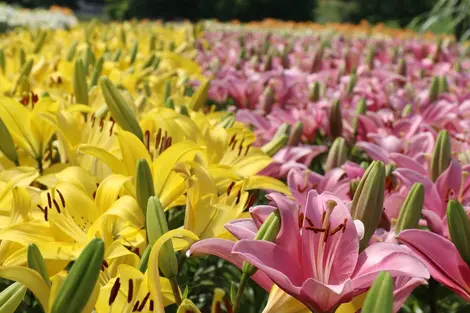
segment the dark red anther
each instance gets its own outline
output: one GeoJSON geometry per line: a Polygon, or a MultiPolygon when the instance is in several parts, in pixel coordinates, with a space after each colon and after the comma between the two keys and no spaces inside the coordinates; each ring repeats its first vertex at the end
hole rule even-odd
{"type": "Polygon", "coordinates": [[[140,312],[143,310],[150,296],[150,292],[148,292],[142,301],[142,302],[137,311],[140,312]]]}
{"type": "Polygon", "coordinates": [[[48,221],[48,207],[46,207],[44,213],[45,222],[46,221],[48,221]]]}
{"type": "Polygon", "coordinates": [[[48,201],[48,207],[51,208],[52,208],[52,202],[50,193],[48,191],[47,195],[48,201]]]}
{"type": "Polygon", "coordinates": [[[326,212],[325,210],[322,214],[321,222],[323,226],[324,222],[326,216],[326,212]]]}
{"type": "Polygon", "coordinates": [[[302,193],[306,191],[309,186],[307,181],[307,183],[303,186],[302,187],[299,185],[297,185],[297,191],[301,192],[302,193]]]}
{"type": "Polygon", "coordinates": [[[96,118],[94,112],[91,117],[91,121],[92,127],[93,129],[95,122],[96,118]]]}
{"type": "Polygon", "coordinates": [[[233,187],[235,184],[235,183],[233,180],[229,186],[228,185],[227,191],[227,195],[229,196],[233,187]]]}
{"type": "Polygon", "coordinates": [[[233,312],[232,305],[228,299],[226,298],[224,298],[224,301],[227,313],[231,313],[233,312]]]}
{"type": "Polygon", "coordinates": [[[307,216],[305,216],[305,218],[307,221],[309,225],[310,226],[314,226],[314,224],[312,220],[307,216]]]}
{"type": "Polygon", "coordinates": [[[329,235],[332,236],[338,232],[343,229],[344,225],[343,227],[343,224],[338,225],[333,231],[331,231],[329,235]]]}
{"type": "Polygon", "coordinates": [[[234,134],[231,138],[230,143],[229,141],[229,146],[231,146],[233,142],[234,142],[236,138],[236,134],[234,134]]]}
{"type": "Polygon", "coordinates": [[[65,200],[61,192],[57,189],[56,190],[59,196],[63,207],[65,208],[66,205],[65,200]]]}
{"type": "Polygon", "coordinates": [[[62,79],[61,76],[58,76],[57,81],[58,84],[61,84],[62,83],[62,79]]]}
{"type": "Polygon", "coordinates": [[[37,207],[44,213],[45,210],[42,206],[38,204],[37,207]]]}
{"type": "Polygon", "coordinates": [[[59,206],[56,200],[54,199],[53,198],[53,202],[56,209],[59,214],[61,213],[60,207],[59,206]]]}
{"type": "Polygon", "coordinates": [[[132,312],[136,312],[139,306],[139,303],[141,302],[137,301],[136,302],[133,308],[132,312]]]}
{"type": "Polygon", "coordinates": [[[172,137],[170,137],[172,136],[168,137],[166,144],[165,150],[169,148],[170,146],[171,148],[172,142],[172,137]]]}
{"type": "Polygon", "coordinates": [[[154,310],[154,301],[152,300],[150,300],[149,307],[149,311],[153,312],[154,310]]]}
{"type": "Polygon", "coordinates": [[[251,144],[250,144],[246,146],[246,148],[244,156],[246,156],[248,153],[251,146],[251,144]]]}
{"type": "Polygon", "coordinates": [[[344,218],[343,225],[342,233],[343,231],[343,234],[346,230],[347,224],[347,218],[344,218]]]}
{"type": "Polygon", "coordinates": [[[299,228],[302,228],[304,220],[304,214],[302,213],[300,213],[298,217],[298,224],[299,228]]]}
{"type": "Polygon", "coordinates": [[[328,239],[330,230],[331,224],[329,221],[328,223],[324,233],[324,243],[326,243],[328,239]]]}
{"type": "Polygon", "coordinates": [[[38,102],[38,95],[33,92],[31,92],[32,98],[32,103],[34,104],[38,102]]]}
{"type": "Polygon", "coordinates": [[[243,138],[240,143],[239,147],[238,156],[242,156],[241,155],[243,147],[243,144],[245,139],[243,138]]]}
{"type": "Polygon", "coordinates": [[[104,118],[101,118],[100,123],[100,131],[102,131],[104,127],[104,118]]]}
{"type": "Polygon", "coordinates": [[[254,193],[250,193],[249,196],[248,200],[246,204],[245,209],[247,209],[253,206],[253,205],[255,201],[255,197],[254,193]]]}
{"type": "Polygon", "coordinates": [[[326,231],[327,230],[323,228],[319,228],[311,226],[307,226],[305,227],[304,228],[304,229],[314,231],[314,233],[322,232],[320,233],[322,233],[326,231]]]}
{"type": "Polygon", "coordinates": [[[241,194],[241,190],[239,190],[237,194],[237,198],[235,204],[238,205],[240,201],[241,194]]]}
{"type": "Polygon", "coordinates": [[[114,124],[115,126],[115,122],[112,118],[110,119],[112,124],[111,125],[109,133],[109,136],[112,136],[113,132],[114,124]]]}
{"type": "Polygon", "coordinates": [[[120,278],[118,277],[113,285],[113,286],[110,293],[109,302],[108,301],[110,307],[114,302],[118,294],[120,287],[120,278]]]}
{"type": "Polygon", "coordinates": [[[160,127],[157,133],[155,144],[155,150],[157,151],[159,149],[162,133],[162,131],[160,127]]]}
{"type": "Polygon", "coordinates": [[[144,139],[145,145],[147,149],[148,150],[149,150],[150,138],[150,132],[151,131],[147,130],[145,132],[145,137],[144,139]]]}
{"type": "Polygon", "coordinates": [[[128,296],[127,301],[129,304],[132,300],[133,296],[133,280],[131,279],[129,279],[128,284],[129,284],[128,291],[128,296]]]}
{"type": "Polygon", "coordinates": [[[25,106],[29,104],[29,97],[30,96],[27,95],[23,96],[23,97],[21,101],[21,104],[25,105],[25,106]]]}

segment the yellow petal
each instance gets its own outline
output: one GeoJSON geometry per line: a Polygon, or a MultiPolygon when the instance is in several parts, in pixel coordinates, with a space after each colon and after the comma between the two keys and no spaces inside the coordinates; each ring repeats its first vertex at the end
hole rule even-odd
{"type": "Polygon", "coordinates": [[[16,281],[27,287],[35,296],[45,310],[48,310],[49,306],[49,295],[50,291],[49,286],[45,283],[43,278],[35,271],[31,269],[23,267],[0,267],[0,277],[4,278],[9,280],[16,281]]]}
{"type": "Polygon", "coordinates": [[[117,133],[117,138],[118,138],[124,163],[127,169],[128,176],[135,176],[137,161],[140,159],[145,159],[150,165],[151,163],[150,156],[146,148],[140,139],[132,133],[122,130],[117,133]]]}
{"type": "Polygon", "coordinates": [[[106,211],[113,205],[120,193],[120,191],[125,182],[130,178],[126,176],[113,174],[109,176],[104,180],[101,183],[96,192],[95,202],[97,206],[101,213],[106,211]]]}
{"type": "Polygon", "coordinates": [[[245,190],[249,190],[260,189],[280,192],[286,195],[290,195],[291,193],[288,187],[281,181],[271,177],[258,175],[247,177],[244,187],[245,190]]]}
{"type": "Polygon", "coordinates": [[[282,290],[276,285],[273,285],[269,295],[268,302],[265,308],[262,313],[310,313],[310,310],[302,303],[296,299],[286,293],[282,290]]]}
{"type": "Polygon", "coordinates": [[[128,174],[127,170],[123,163],[109,152],[101,148],[91,145],[81,145],[78,150],[86,154],[93,156],[97,158],[110,167],[111,171],[116,174],[125,175],[127,176],[128,174]]]}
{"type": "Polygon", "coordinates": [[[159,253],[164,243],[174,237],[187,237],[193,240],[197,241],[199,238],[193,233],[187,230],[181,229],[176,229],[170,231],[166,233],[157,240],[153,246],[149,257],[148,276],[148,288],[154,301],[155,305],[155,313],[165,313],[164,309],[163,302],[162,294],[160,288],[160,278],[158,260],[159,253]]]}
{"type": "Polygon", "coordinates": [[[361,309],[365,300],[367,293],[364,293],[360,295],[355,297],[351,302],[343,304],[336,310],[336,313],[354,313],[361,309]]]}

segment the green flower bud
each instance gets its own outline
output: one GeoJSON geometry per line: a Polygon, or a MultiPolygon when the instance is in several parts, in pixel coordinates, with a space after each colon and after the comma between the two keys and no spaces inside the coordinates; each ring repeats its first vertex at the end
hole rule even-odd
{"type": "Polygon", "coordinates": [[[437,179],[448,167],[452,158],[451,143],[448,131],[442,129],[438,134],[433,153],[431,163],[431,177],[434,183],[437,179]]]}
{"type": "Polygon", "coordinates": [[[288,146],[296,146],[300,143],[303,132],[303,123],[301,122],[296,122],[296,123],[292,129],[291,127],[291,130],[290,135],[288,141],[288,146]]]}
{"type": "Polygon", "coordinates": [[[429,101],[433,102],[434,101],[438,98],[439,94],[439,78],[436,76],[432,79],[428,94],[429,101]]]}
{"type": "Polygon", "coordinates": [[[187,116],[189,117],[190,115],[188,110],[186,106],[185,105],[181,105],[180,108],[180,114],[185,115],[183,116],[187,116]]]}
{"type": "Polygon", "coordinates": [[[354,180],[352,180],[349,185],[349,194],[351,198],[353,198],[356,192],[359,185],[360,180],[356,179],[354,180]]]}
{"type": "Polygon", "coordinates": [[[76,40],[74,40],[69,48],[68,52],[67,53],[67,58],[66,56],[67,61],[71,62],[74,59],[76,52],[78,44],[78,41],[76,40]]]}
{"type": "Polygon", "coordinates": [[[369,51],[367,57],[367,64],[370,70],[372,70],[374,67],[374,61],[376,53],[376,49],[375,45],[371,45],[369,49],[369,51]]]}
{"type": "Polygon", "coordinates": [[[74,68],[73,79],[73,87],[75,99],[76,103],[87,105],[89,104],[88,95],[88,89],[86,77],[85,70],[84,66],[81,60],[76,60],[74,68]]]}
{"type": "Polygon", "coordinates": [[[424,185],[420,183],[415,183],[412,187],[407,196],[401,208],[397,223],[395,227],[395,233],[398,234],[403,230],[416,228],[418,225],[422,210],[424,202],[424,185]]]}
{"type": "Polygon", "coordinates": [[[20,49],[19,56],[20,61],[19,59],[19,61],[21,66],[23,66],[26,62],[26,55],[24,49],[20,49]]]}
{"type": "Polygon", "coordinates": [[[275,101],[274,96],[274,90],[269,86],[264,89],[261,101],[261,107],[264,113],[267,114],[271,112],[273,106],[275,101]]]}
{"type": "Polygon", "coordinates": [[[173,100],[170,98],[168,98],[165,103],[165,107],[173,110],[175,109],[175,105],[173,100]]]}
{"type": "Polygon", "coordinates": [[[319,101],[320,97],[321,88],[320,83],[316,81],[313,85],[310,92],[310,100],[313,102],[315,102],[319,101]]]}
{"type": "Polygon", "coordinates": [[[340,137],[337,137],[334,141],[328,153],[327,159],[325,165],[325,172],[327,172],[335,168],[337,168],[343,165],[347,160],[347,149],[344,138],[340,137]]]}
{"type": "Polygon", "coordinates": [[[367,111],[367,107],[366,100],[365,98],[361,98],[356,107],[355,112],[355,117],[354,117],[352,122],[352,126],[355,132],[357,131],[358,121],[359,120],[358,116],[360,115],[364,115],[367,111]]]}
{"type": "Polygon", "coordinates": [[[137,201],[145,216],[147,211],[148,200],[151,196],[155,196],[154,184],[151,170],[148,163],[145,159],[141,159],[137,161],[136,180],[136,195],[137,201]]]}
{"type": "Polygon", "coordinates": [[[165,103],[171,96],[171,82],[168,78],[165,82],[164,87],[163,99],[165,103]]]}
{"type": "Polygon", "coordinates": [[[357,82],[357,77],[356,73],[352,73],[350,76],[350,79],[347,88],[347,94],[349,95],[353,92],[357,82]]]}
{"type": "Polygon", "coordinates": [[[403,110],[402,113],[402,117],[406,117],[407,116],[411,113],[413,108],[412,104],[407,104],[403,110]]]}
{"type": "Polygon", "coordinates": [[[3,49],[0,49],[0,69],[3,74],[7,73],[6,72],[6,60],[5,56],[4,51],[3,49]]]}
{"type": "Polygon", "coordinates": [[[100,81],[100,86],[102,90],[105,101],[112,116],[119,126],[123,129],[131,132],[135,135],[143,142],[143,134],[134,111],[129,106],[120,92],[110,79],[106,77],[101,77],[99,81],[100,81]]]}
{"type": "Polygon", "coordinates": [[[153,54],[151,54],[144,63],[142,67],[142,69],[145,69],[153,65],[153,64],[155,60],[155,55],[153,54]]]}
{"type": "Polygon", "coordinates": [[[104,243],[101,239],[95,238],[87,245],[73,265],[58,293],[52,306],[51,313],[61,313],[65,312],[72,313],[80,313],[86,305],[98,280],[100,271],[104,257],[104,243]]]}
{"type": "Polygon", "coordinates": [[[112,61],[114,62],[118,62],[120,58],[122,52],[121,49],[117,49],[115,53],[111,58],[112,61]]]}
{"type": "Polygon", "coordinates": [[[120,36],[121,44],[124,46],[126,46],[127,40],[126,32],[125,31],[122,27],[120,31],[120,36]]]}
{"type": "Polygon", "coordinates": [[[315,73],[321,70],[322,61],[324,52],[324,46],[323,44],[317,48],[314,53],[313,58],[311,70],[311,73],[315,73]]]}
{"type": "Polygon", "coordinates": [[[34,54],[38,54],[41,50],[44,45],[47,35],[47,31],[42,31],[38,38],[36,40],[34,45],[33,52],[34,54]]]}
{"type": "MultiPolygon", "coordinates": [[[[153,196],[148,199],[146,218],[146,226],[148,241],[150,246],[153,246],[156,241],[164,234],[168,232],[168,226],[162,205],[157,197],[153,196]]],[[[178,264],[172,242],[168,240],[163,246],[159,256],[159,267],[165,277],[170,278],[176,277],[178,273],[178,264]]]]}
{"type": "Polygon", "coordinates": [[[234,116],[231,114],[227,114],[222,120],[219,124],[219,126],[228,129],[226,128],[231,128],[234,124],[236,120],[234,116]]]}
{"type": "Polygon", "coordinates": [[[152,246],[148,245],[141,257],[140,262],[138,267],[141,272],[143,273],[147,270],[149,257],[151,252],[152,246]]]}
{"type": "Polygon", "coordinates": [[[441,76],[440,78],[439,76],[439,94],[446,93],[450,92],[449,91],[449,87],[447,79],[445,76],[441,76]]]}
{"type": "Polygon", "coordinates": [[[403,58],[401,58],[398,65],[398,74],[405,77],[407,76],[407,64],[405,59],[403,58]]]}
{"type": "Polygon", "coordinates": [[[354,196],[351,207],[351,215],[354,220],[359,219],[364,225],[364,236],[360,243],[360,251],[364,250],[367,246],[370,239],[374,233],[382,217],[384,197],[385,185],[385,167],[383,163],[379,161],[373,161],[364,174],[360,181],[354,196]]]}
{"type": "Polygon", "coordinates": [[[0,312],[3,313],[17,312],[17,309],[23,300],[27,290],[27,288],[19,283],[15,282],[3,290],[0,294],[0,312]]]}
{"type": "Polygon", "coordinates": [[[343,126],[341,109],[339,100],[335,100],[332,105],[330,111],[329,121],[330,125],[329,124],[330,135],[333,139],[339,137],[341,137],[343,132],[343,126]]]}
{"type": "Polygon", "coordinates": [[[104,62],[104,58],[102,57],[100,57],[95,63],[90,81],[90,89],[95,86],[96,86],[100,77],[102,70],[104,62]]]}
{"type": "Polygon", "coordinates": [[[367,296],[361,311],[363,313],[393,313],[393,282],[392,278],[390,274],[386,272],[381,272],[377,277],[371,287],[367,294],[367,296]]]}
{"type": "Polygon", "coordinates": [[[7,158],[11,161],[15,163],[15,165],[19,166],[19,160],[17,151],[11,135],[7,127],[4,123],[2,119],[0,117],[0,149],[7,158]]]}
{"type": "Polygon", "coordinates": [[[87,45],[85,51],[84,50],[83,61],[84,70],[86,77],[88,74],[88,73],[90,66],[94,66],[95,62],[96,62],[96,58],[91,49],[90,45],[87,45]]]}
{"type": "Polygon", "coordinates": [[[455,200],[450,200],[447,207],[447,217],[450,235],[452,240],[459,252],[463,260],[470,266],[470,222],[465,210],[462,206],[459,201],[455,200]]]}
{"type": "Polygon", "coordinates": [[[135,61],[137,56],[138,50],[138,41],[135,41],[131,49],[130,58],[130,64],[132,65],[135,61]]]}
{"type": "Polygon", "coordinates": [[[436,50],[432,57],[433,62],[435,63],[439,61],[440,55],[442,51],[442,39],[443,38],[439,37],[436,44],[436,50]]]}
{"type": "Polygon", "coordinates": [[[161,58],[160,57],[156,57],[153,62],[152,66],[153,70],[157,70],[159,67],[161,60],[161,58]]]}
{"type": "Polygon", "coordinates": [[[152,53],[154,52],[156,48],[157,38],[154,33],[152,33],[150,39],[149,48],[149,52],[152,53]]]}
{"type": "MultiPolygon", "coordinates": [[[[280,213],[277,209],[269,215],[259,229],[254,239],[255,240],[262,240],[267,241],[274,242],[280,230],[281,224],[281,218],[280,213]]],[[[257,268],[247,262],[243,262],[242,272],[246,275],[251,276],[257,272],[257,268]]]]}
{"type": "Polygon", "coordinates": [[[13,88],[11,93],[14,94],[15,94],[19,86],[27,80],[31,72],[33,65],[33,60],[31,59],[25,63],[23,65],[17,80],[13,88]]]}
{"type": "Polygon", "coordinates": [[[51,284],[45,263],[45,262],[41,253],[38,247],[34,244],[30,244],[28,247],[27,254],[27,261],[28,267],[38,272],[49,286],[51,286],[51,284]]]}

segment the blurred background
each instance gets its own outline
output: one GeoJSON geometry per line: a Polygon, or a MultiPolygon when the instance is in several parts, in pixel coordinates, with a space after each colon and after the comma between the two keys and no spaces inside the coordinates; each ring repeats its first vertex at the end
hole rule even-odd
{"type": "Polygon", "coordinates": [[[409,27],[423,31],[431,31],[439,33],[454,33],[460,38],[468,39],[470,35],[470,0],[395,0],[391,1],[375,0],[227,0],[6,0],[7,3],[29,8],[46,7],[53,5],[68,7],[74,10],[79,18],[84,19],[95,17],[114,19],[151,18],[159,18],[167,20],[189,19],[193,21],[205,19],[252,21],[268,18],[297,21],[313,21],[321,23],[334,22],[344,22],[357,23],[364,19],[372,23],[382,23],[392,27],[409,27]]]}

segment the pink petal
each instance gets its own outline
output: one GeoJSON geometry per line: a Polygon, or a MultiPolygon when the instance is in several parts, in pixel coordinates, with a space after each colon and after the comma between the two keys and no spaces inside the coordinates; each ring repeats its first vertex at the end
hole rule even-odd
{"type": "Polygon", "coordinates": [[[368,154],[372,159],[381,161],[385,163],[389,162],[388,152],[383,148],[376,144],[368,142],[360,142],[356,144],[356,145],[368,154]]]}
{"type": "Polygon", "coordinates": [[[405,302],[414,289],[420,285],[426,285],[427,283],[425,279],[416,278],[402,277],[397,277],[394,281],[394,293],[393,291],[394,302],[393,306],[394,308],[394,312],[398,312],[405,302]]]}
{"type": "Polygon", "coordinates": [[[391,154],[390,155],[390,159],[394,162],[395,162],[398,168],[406,168],[416,172],[424,176],[427,176],[428,174],[424,167],[420,163],[413,159],[408,156],[401,154],[397,153],[393,153],[391,154]]]}
{"type": "Polygon", "coordinates": [[[246,219],[240,219],[232,221],[226,224],[225,227],[228,231],[238,239],[240,240],[243,239],[254,239],[258,231],[258,227],[257,226],[252,219],[244,218],[246,219]]]}
{"type": "Polygon", "coordinates": [[[440,175],[436,181],[437,190],[441,197],[445,197],[448,191],[452,190],[457,197],[461,185],[462,179],[462,168],[460,162],[454,159],[450,163],[449,167],[440,175]]]}
{"type": "Polygon", "coordinates": [[[372,284],[379,272],[383,271],[387,271],[394,277],[404,276],[418,278],[429,279],[429,273],[424,264],[420,261],[406,249],[396,244],[390,243],[375,243],[364,250],[359,256],[356,268],[352,277],[355,291],[361,291],[368,288],[372,284]]]}
{"type": "Polygon", "coordinates": [[[427,231],[419,230],[407,230],[400,233],[397,238],[399,242],[403,243],[415,253],[427,266],[433,278],[456,292],[468,301],[470,301],[470,287],[468,283],[470,280],[470,270],[468,266],[463,260],[453,243],[446,239],[436,234],[427,231]]]}
{"type": "Polygon", "coordinates": [[[301,265],[298,260],[290,256],[287,250],[279,245],[267,241],[253,240],[241,240],[235,244],[232,250],[232,253],[256,267],[263,272],[277,284],[281,289],[294,296],[300,294],[300,287],[303,282],[302,271],[301,265]]]}
{"type": "MultiPolygon", "coordinates": [[[[188,252],[190,256],[194,256],[213,255],[217,256],[233,264],[241,269],[243,265],[243,260],[239,256],[232,253],[232,250],[235,244],[231,241],[222,239],[215,238],[207,239],[194,243],[191,247],[188,252]]],[[[259,285],[264,289],[268,291],[270,290],[273,284],[272,280],[264,273],[258,270],[251,278],[259,285]]]]}
{"type": "Polygon", "coordinates": [[[353,293],[351,281],[350,279],[338,285],[325,285],[312,278],[306,280],[301,289],[300,294],[300,300],[309,307],[314,309],[315,312],[329,312],[336,308],[339,305],[351,301],[353,297],[353,293]]]}

